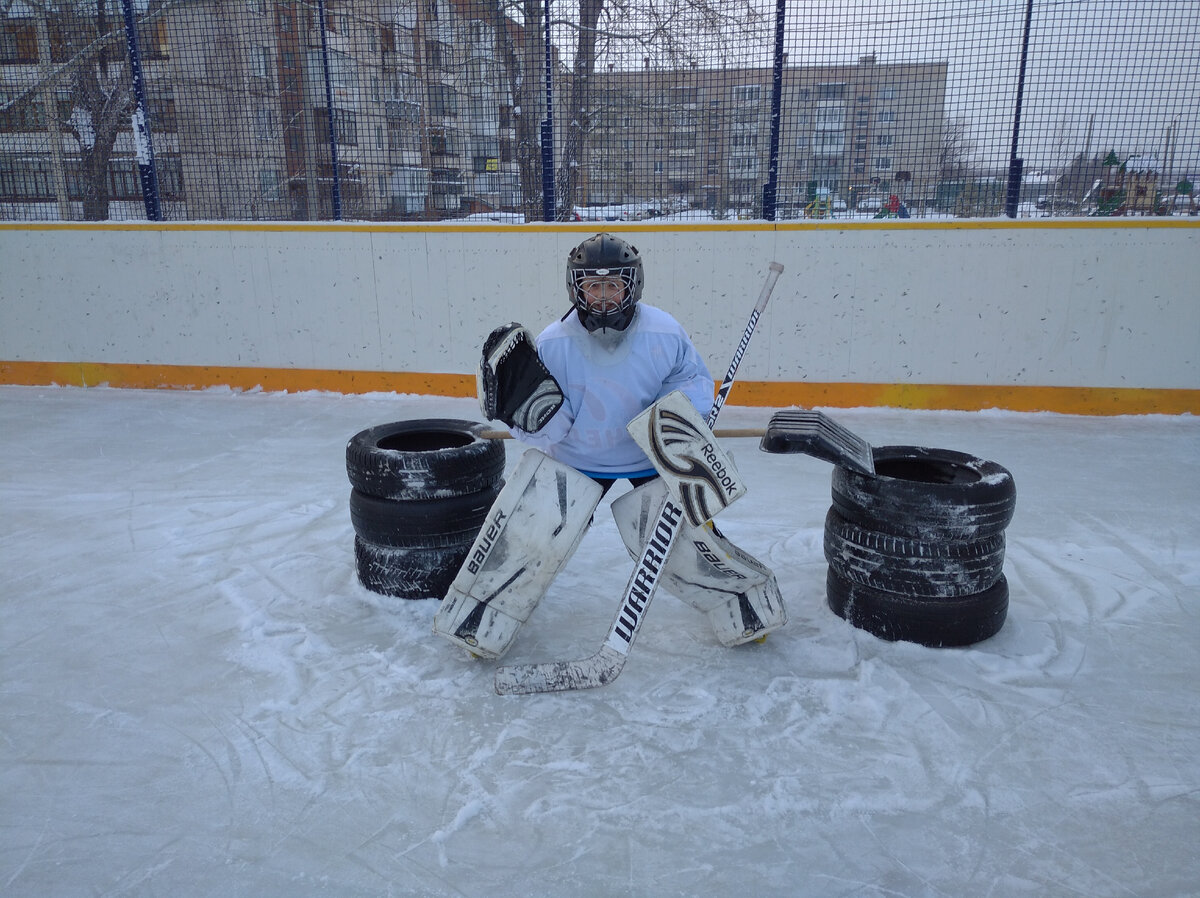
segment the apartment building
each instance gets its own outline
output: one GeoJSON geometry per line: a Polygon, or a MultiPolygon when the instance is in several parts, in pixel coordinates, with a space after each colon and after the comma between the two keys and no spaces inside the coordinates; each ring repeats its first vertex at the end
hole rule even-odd
{"type": "MultiPolygon", "coordinates": [[[[454,216],[474,204],[510,208],[519,202],[516,168],[512,160],[511,99],[498,61],[494,10],[474,0],[326,0],[323,30],[316,5],[285,0],[208,1],[162,4],[152,0],[138,31],[164,217],[168,219],[316,219],[333,217],[334,173],[345,218],[416,218],[454,216]]],[[[17,0],[0,23],[0,218],[83,219],[87,176],[81,169],[100,109],[88,109],[74,74],[91,66],[108,86],[127,91],[124,32],[121,23],[61,18],[17,0]],[[96,62],[96,45],[106,47],[102,66],[96,62]]],[[[136,148],[126,109],[122,110],[106,171],[107,218],[143,217],[136,148]]]]}
{"type": "MultiPolygon", "coordinates": [[[[693,208],[761,210],[763,188],[769,177],[773,72],[770,68],[646,70],[599,73],[592,101],[594,127],[586,155],[585,204],[644,202],[693,208]]],[[[878,64],[870,55],[854,65],[783,67],[776,198],[780,215],[800,215],[826,204],[866,202],[895,193],[919,203],[935,196],[947,81],[947,63],[878,64]]]]}

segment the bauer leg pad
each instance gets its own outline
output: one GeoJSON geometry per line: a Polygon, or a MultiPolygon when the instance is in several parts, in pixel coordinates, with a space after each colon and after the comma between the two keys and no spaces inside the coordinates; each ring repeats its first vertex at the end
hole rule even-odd
{"type": "Polygon", "coordinates": [[[433,632],[481,657],[499,658],[507,651],[518,631],[540,601],[554,578],[572,556],[603,493],[599,484],[574,469],[556,461],[534,448],[526,451],[493,504],[468,555],[435,615],[433,632]]]}
{"type": "MultiPolygon", "coordinates": [[[[714,528],[711,523],[697,527],[685,522],[663,570],[662,586],[683,601],[706,614],[719,641],[726,646],[738,645],[761,637],[785,625],[787,617],[773,572],[758,560],[734,545],[714,528]]],[[[642,485],[612,502],[612,511],[623,541],[632,556],[637,559],[668,493],[661,479],[642,485]]]]}

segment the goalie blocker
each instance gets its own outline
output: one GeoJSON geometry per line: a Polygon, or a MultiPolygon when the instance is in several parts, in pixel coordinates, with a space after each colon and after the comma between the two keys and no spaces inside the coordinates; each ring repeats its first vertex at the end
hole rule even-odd
{"type": "Polygon", "coordinates": [[[685,394],[677,390],[660,399],[628,423],[627,429],[633,439],[646,455],[664,481],[671,497],[683,508],[693,527],[702,525],[745,494],[746,488],[730,457],[725,453],[708,425],[685,394]]]}

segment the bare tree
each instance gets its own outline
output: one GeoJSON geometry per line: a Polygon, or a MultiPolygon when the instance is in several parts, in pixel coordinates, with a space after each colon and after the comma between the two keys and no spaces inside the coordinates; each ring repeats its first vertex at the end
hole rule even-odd
{"type": "Polygon", "coordinates": [[[540,125],[544,112],[544,100],[537,75],[542,57],[540,36],[543,25],[542,0],[522,0],[518,3],[494,0],[492,10],[497,55],[505,72],[511,103],[511,119],[515,137],[513,152],[517,165],[522,209],[528,222],[542,219],[542,169],[540,125]],[[522,16],[519,23],[510,15],[510,11],[522,16]]]}
{"type": "Polygon", "coordinates": [[[122,24],[111,22],[106,12],[106,0],[95,0],[96,16],[90,17],[81,10],[64,19],[64,42],[69,51],[79,51],[71,75],[71,117],[64,125],[76,138],[80,147],[80,173],[83,190],[83,220],[106,220],[109,216],[110,193],[108,172],[117,136],[129,123],[134,104],[129,64],[118,52],[122,44],[114,38],[121,33],[122,24]]]}
{"type": "Polygon", "coordinates": [[[579,198],[588,138],[598,116],[605,111],[593,91],[597,61],[607,59],[616,69],[642,65],[652,58],[669,70],[686,71],[695,66],[737,64],[751,54],[761,54],[765,20],[750,0],[654,0],[650,3],[621,0],[578,0],[568,17],[554,22],[555,27],[573,29],[576,35],[572,64],[566,74],[566,102],[562,110],[566,120],[556,183],[557,218],[568,219],[579,198]]]}
{"type": "Polygon", "coordinates": [[[562,162],[556,182],[557,219],[563,220],[569,219],[578,194],[580,174],[584,163],[584,145],[590,128],[589,115],[589,102],[596,59],[597,27],[605,0],[579,0],[579,18],[573,71],[568,82],[568,97],[566,109],[569,116],[561,156],[562,162]]]}
{"type": "Polygon", "coordinates": [[[938,156],[938,165],[939,177],[944,181],[959,180],[974,174],[969,161],[970,154],[974,152],[976,145],[969,137],[968,123],[964,120],[947,118],[944,122],[938,156]]]}

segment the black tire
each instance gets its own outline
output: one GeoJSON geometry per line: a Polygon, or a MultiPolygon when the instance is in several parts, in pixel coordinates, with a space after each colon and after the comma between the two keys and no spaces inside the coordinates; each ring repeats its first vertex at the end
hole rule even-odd
{"type": "Polygon", "coordinates": [[[505,462],[504,441],[480,437],[486,425],[459,419],[418,419],[380,425],[362,431],[351,438],[346,447],[347,474],[354,488],[367,495],[399,501],[433,500],[477,493],[494,485],[502,475],[505,462]]]}
{"type": "Polygon", "coordinates": [[[373,544],[355,536],[355,553],[357,574],[360,582],[367,589],[380,594],[405,599],[443,598],[462,564],[471,545],[470,540],[464,546],[435,549],[401,549],[373,544]]]}
{"type": "Polygon", "coordinates": [[[847,521],[831,506],[826,518],[824,537],[824,554],[832,570],[842,579],[890,592],[915,596],[948,598],[975,594],[990,588],[1002,575],[1006,539],[1002,533],[968,541],[920,540],[865,529],[847,521]]]}
{"type": "Polygon", "coordinates": [[[827,575],[827,603],[833,613],[859,628],[887,641],[908,641],[931,647],[960,647],[975,644],[996,634],[1002,627],[1007,616],[1009,593],[1007,579],[1002,576],[988,589],[976,594],[949,598],[923,598],[887,592],[841,578],[831,568],[827,575]]]}
{"type": "Polygon", "coordinates": [[[1015,486],[1011,473],[999,464],[949,450],[907,446],[890,446],[874,448],[875,478],[839,466],[833,470],[832,503],[841,517],[865,529],[932,542],[939,540],[975,540],[1002,533],[1012,519],[1015,506],[1015,486]]]}
{"type": "Polygon", "coordinates": [[[500,482],[473,494],[440,499],[413,501],[394,501],[368,495],[357,489],[352,490],[349,503],[351,521],[356,535],[369,543],[382,547],[410,549],[458,547],[464,544],[469,546],[477,534],[504,482],[500,482]]]}

